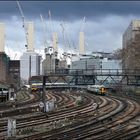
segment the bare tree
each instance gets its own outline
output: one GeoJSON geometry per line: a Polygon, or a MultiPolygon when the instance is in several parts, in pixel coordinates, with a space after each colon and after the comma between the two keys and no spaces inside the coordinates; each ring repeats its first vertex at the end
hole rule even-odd
{"type": "Polygon", "coordinates": [[[122,50],[124,49],[120,48],[116,50],[114,50],[113,54],[113,58],[118,60],[122,60],[122,50]]]}

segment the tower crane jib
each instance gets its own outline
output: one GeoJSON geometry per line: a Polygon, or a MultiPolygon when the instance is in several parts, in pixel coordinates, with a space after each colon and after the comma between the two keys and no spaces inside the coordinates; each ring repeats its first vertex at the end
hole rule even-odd
{"type": "Polygon", "coordinates": [[[81,27],[80,32],[83,32],[84,30],[84,26],[86,21],[86,17],[84,16],[81,27]]]}
{"type": "Polygon", "coordinates": [[[46,48],[48,45],[48,43],[46,39],[47,39],[46,34],[46,28],[43,16],[40,14],[40,17],[42,22],[44,35],[44,47],[46,48]]]}
{"type": "Polygon", "coordinates": [[[27,38],[28,34],[26,24],[24,15],[20,4],[18,0],[17,3],[22,19],[23,25],[23,26],[25,34],[26,42],[25,48],[26,47],[28,46],[28,36],[27,38]]]}

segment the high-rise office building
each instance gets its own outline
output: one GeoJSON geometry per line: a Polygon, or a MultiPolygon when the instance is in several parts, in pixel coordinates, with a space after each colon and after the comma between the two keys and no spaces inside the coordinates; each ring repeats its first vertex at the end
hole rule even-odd
{"type": "Polygon", "coordinates": [[[21,80],[28,81],[31,76],[41,75],[40,74],[40,64],[41,56],[35,52],[27,52],[23,53],[23,54],[20,59],[20,74],[21,80]]]}

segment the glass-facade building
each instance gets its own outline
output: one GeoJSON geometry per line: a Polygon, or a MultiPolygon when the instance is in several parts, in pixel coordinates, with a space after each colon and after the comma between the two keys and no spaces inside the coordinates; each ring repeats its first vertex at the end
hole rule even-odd
{"type": "Polygon", "coordinates": [[[23,54],[20,59],[20,76],[22,81],[26,81],[27,82],[31,76],[35,76],[40,75],[40,68],[41,56],[35,52],[27,52],[23,53],[23,54]]]}

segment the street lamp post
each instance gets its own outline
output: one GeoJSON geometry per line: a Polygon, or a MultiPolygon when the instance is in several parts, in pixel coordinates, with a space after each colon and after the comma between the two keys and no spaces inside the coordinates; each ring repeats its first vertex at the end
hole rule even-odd
{"type": "Polygon", "coordinates": [[[46,82],[46,78],[47,77],[43,76],[43,80],[42,89],[42,101],[44,105],[44,112],[46,112],[46,101],[45,103],[46,99],[44,98],[46,98],[45,94],[46,88],[45,90],[46,86],[45,88],[46,82]]]}
{"type": "Polygon", "coordinates": [[[31,77],[31,54],[29,57],[29,80],[31,77]]]}
{"type": "Polygon", "coordinates": [[[51,65],[52,61],[52,56],[54,51],[52,47],[50,47],[48,51],[48,52],[50,56],[50,74],[52,70],[52,67],[51,69],[52,65],[52,63],[51,65]]]}
{"type": "Polygon", "coordinates": [[[51,68],[51,60],[52,62],[51,57],[51,53],[50,56],[50,74],[52,69],[51,68]]]}

